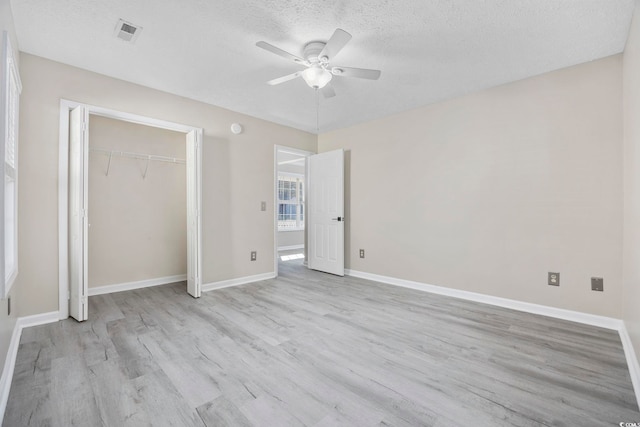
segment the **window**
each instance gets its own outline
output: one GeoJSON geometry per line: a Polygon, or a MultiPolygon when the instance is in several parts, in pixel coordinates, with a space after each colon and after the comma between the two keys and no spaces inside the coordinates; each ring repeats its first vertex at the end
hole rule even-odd
{"type": "Polygon", "coordinates": [[[18,267],[17,252],[17,195],[18,163],[17,159],[18,149],[18,126],[19,98],[21,90],[21,85],[7,31],[3,32],[2,81],[0,104],[1,136],[4,146],[0,152],[3,156],[2,164],[4,179],[4,194],[2,198],[4,205],[3,211],[4,215],[3,227],[4,243],[4,280],[0,297],[5,298],[17,276],[18,267]]]}
{"type": "Polygon", "coordinates": [[[302,177],[285,175],[278,175],[278,231],[297,230],[304,230],[304,181],[302,177]]]}

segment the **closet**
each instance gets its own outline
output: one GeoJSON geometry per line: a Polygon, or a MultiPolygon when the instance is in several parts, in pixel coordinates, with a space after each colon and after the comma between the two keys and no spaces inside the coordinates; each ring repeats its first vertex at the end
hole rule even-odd
{"type": "Polygon", "coordinates": [[[104,117],[92,115],[89,124],[88,184],[88,295],[92,295],[186,280],[187,268],[187,219],[186,146],[184,133],[104,117]]]}

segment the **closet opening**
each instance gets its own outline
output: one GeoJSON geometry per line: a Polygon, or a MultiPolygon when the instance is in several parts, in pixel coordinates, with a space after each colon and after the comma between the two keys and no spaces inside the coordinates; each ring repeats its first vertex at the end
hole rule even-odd
{"type": "Polygon", "coordinates": [[[60,113],[59,230],[60,247],[59,306],[61,320],[70,316],[79,321],[87,320],[89,296],[187,280],[186,292],[197,298],[201,292],[201,175],[202,129],[63,100],[60,113]]]}
{"type": "Polygon", "coordinates": [[[186,184],[186,151],[184,134],[174,131],[92,115],[89,122],[88,207],[88,291],[90,296],[143,287],[185,281],[187,277],[186,184]]]}

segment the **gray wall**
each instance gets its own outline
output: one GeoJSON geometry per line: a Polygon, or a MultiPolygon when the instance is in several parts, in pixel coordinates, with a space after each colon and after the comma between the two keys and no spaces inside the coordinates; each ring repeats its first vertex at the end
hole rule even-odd
{"type": "Polygon", "coordinates": [[[347,150],[347,223],[346,266],[350,269],[588,313],[620,318],[622,313],[622,55],[564,69],[319,136],[319,153],[340,148],[347,150]],[[590,291],[590,277],[604,277],[604,293],[590,291]],[[561,287],[547,286],[547,272],[561,272],[561,287]],[[365,260],[356,255],[359,248],[367,250],[365,260]]]}
{"type": "Polygon", "coordinates": [[[623,267],[623,317],[637,356],[640,358],[640,182],[640,14],[637,6],[624,55],[623,75],[624,129],[624,255],[623,267]]]}

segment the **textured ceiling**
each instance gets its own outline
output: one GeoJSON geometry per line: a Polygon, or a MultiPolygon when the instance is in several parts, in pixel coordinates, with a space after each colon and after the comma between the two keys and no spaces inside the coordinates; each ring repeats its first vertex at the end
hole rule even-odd
{"type": "Polygon", "coordinates": [[[635,0],[335,0],[35,0],[11,0],[21,51],[312,132],[325,132],[538,74],[619,53],[624,49],[635,0]],[[264,40],[296,55],[302,55],[302,47],[311,40],[327,40],[338,26],[352,34],[352,40],[332,61],[333,65],[380,69],[383,74],[378,81],[335,77],[331,83],[337,93],[336,97],[325,99],[320,95],[318,118],[316,114],[316,94],[301,78],[276,86],[267,86],[265,81],[300,70],[301,66],[256,47],[256,41],[264,40]],[[114,37],[113,32],[119,17],[144,28],[135,44],[128,44],[114,37]]]}

